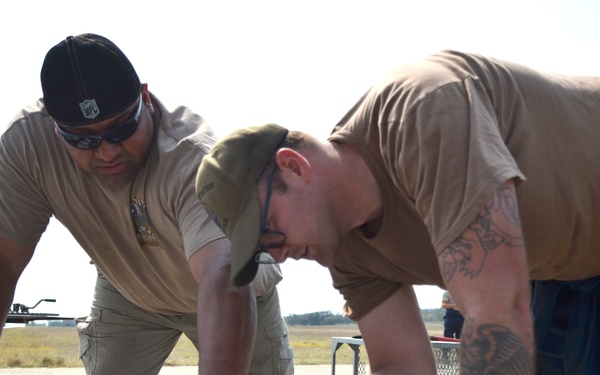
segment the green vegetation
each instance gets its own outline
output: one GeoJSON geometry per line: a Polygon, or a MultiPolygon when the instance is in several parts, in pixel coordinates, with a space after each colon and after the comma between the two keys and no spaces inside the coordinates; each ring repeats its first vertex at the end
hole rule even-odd
{"type": "MultiPolygon", "coordinates": [[[[353,324],[352,320],[341,314],[334,314],[329,311],[323,311],[319,312],[316,312],[304,314],[293,314],[285,317],[288,326],[300,325],[309,326],[336,325],[353,324]]],[[[435,309],[422,309],[421,313],[424,321],[428,323],[442,323],[445,312],[445,310],[441,308],[435,309]]]]}
{"type": "Polygon", "coordinates": [[[285,317],[286,323],[290,326],[298,325],[307,326],[337,325],[344,324],[352,324],[353,322],[347,317],[341,314],[334,314],[329,311],[323,311],[321,312],[317,312],[305,314],[296,315],[296,314],[289,315],[285,317]]]}
{"type": "Polygon", "coordinates": [[[445,314],[445,310],[441,308],[437,308],[439,309],[422,309],[421,311],[423,318],[423,320],[427,323],[431,322],[432,323],[438,322],[443,323],[443,318],[445,314]]]}

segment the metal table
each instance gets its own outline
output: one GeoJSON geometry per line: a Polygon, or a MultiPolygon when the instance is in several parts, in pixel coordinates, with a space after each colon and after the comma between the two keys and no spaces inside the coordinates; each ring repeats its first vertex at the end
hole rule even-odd
{"type": "MultiPolygon", "coordinates": [[[[437,375],[459,375],[459,352],[460,342],[436,341],[431,341],[432,346],[436,363],[437,375]]],[[[335,375],[336,359],[336,354],[339,348],[345,344],[349,346],[353,351],[353,375],[367,375],[367,367],[366,363],[360,361],[360,348],[364,343],[363,339],[358,337],[332,337],[332,361],[332,370],[331,374],[335,375]]]]}

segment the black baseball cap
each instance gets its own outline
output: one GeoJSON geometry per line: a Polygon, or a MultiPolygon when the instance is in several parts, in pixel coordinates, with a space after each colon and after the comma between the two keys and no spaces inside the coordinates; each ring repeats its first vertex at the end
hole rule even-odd
{"type": "Polygon", "coordinates": [[[130,61],[118,47],[108,39],[102,36],[88,33],[76,36],[69,36],[49,50],[45,58],[41,71],[41,82],[45,107],[49,115],[59,124],[69,126],[78,126],[87,125],[99,122],[119,114],[138,100],[141,89],[141,83],[137,74],[130,61]]]}

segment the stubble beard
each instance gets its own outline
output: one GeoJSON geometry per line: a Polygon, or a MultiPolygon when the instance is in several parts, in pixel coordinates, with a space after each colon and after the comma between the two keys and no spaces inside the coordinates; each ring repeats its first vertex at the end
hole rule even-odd
{"type": "Polygon", "coordinates": [[[95,170],[92,173],[96,179],[101,184],[105,187],[111,190],[118,191],[130,186],[142,166],[129,166],[121,173],[108,175],[95,170]]]}

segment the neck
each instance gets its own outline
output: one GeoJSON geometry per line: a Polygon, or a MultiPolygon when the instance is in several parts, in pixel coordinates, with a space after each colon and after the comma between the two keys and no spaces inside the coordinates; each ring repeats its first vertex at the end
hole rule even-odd
{"type": "Polygon", "coordinates": [[[382,212],[382,196],[378,185],[370,169],[365,161],[361,158],[359,154],[350,147],[346,145],[337,143],[331,143],[332,147],[337,155],[337,165],[333,166],[334,172],[338,176],[337,180],[342,182],[336,187],[343,190],[345,194],[338,194],[340,207],[344,207],[343,219],[347,220],[348,231],[354,229],[366,223],[379,217],[382,212]]]}

